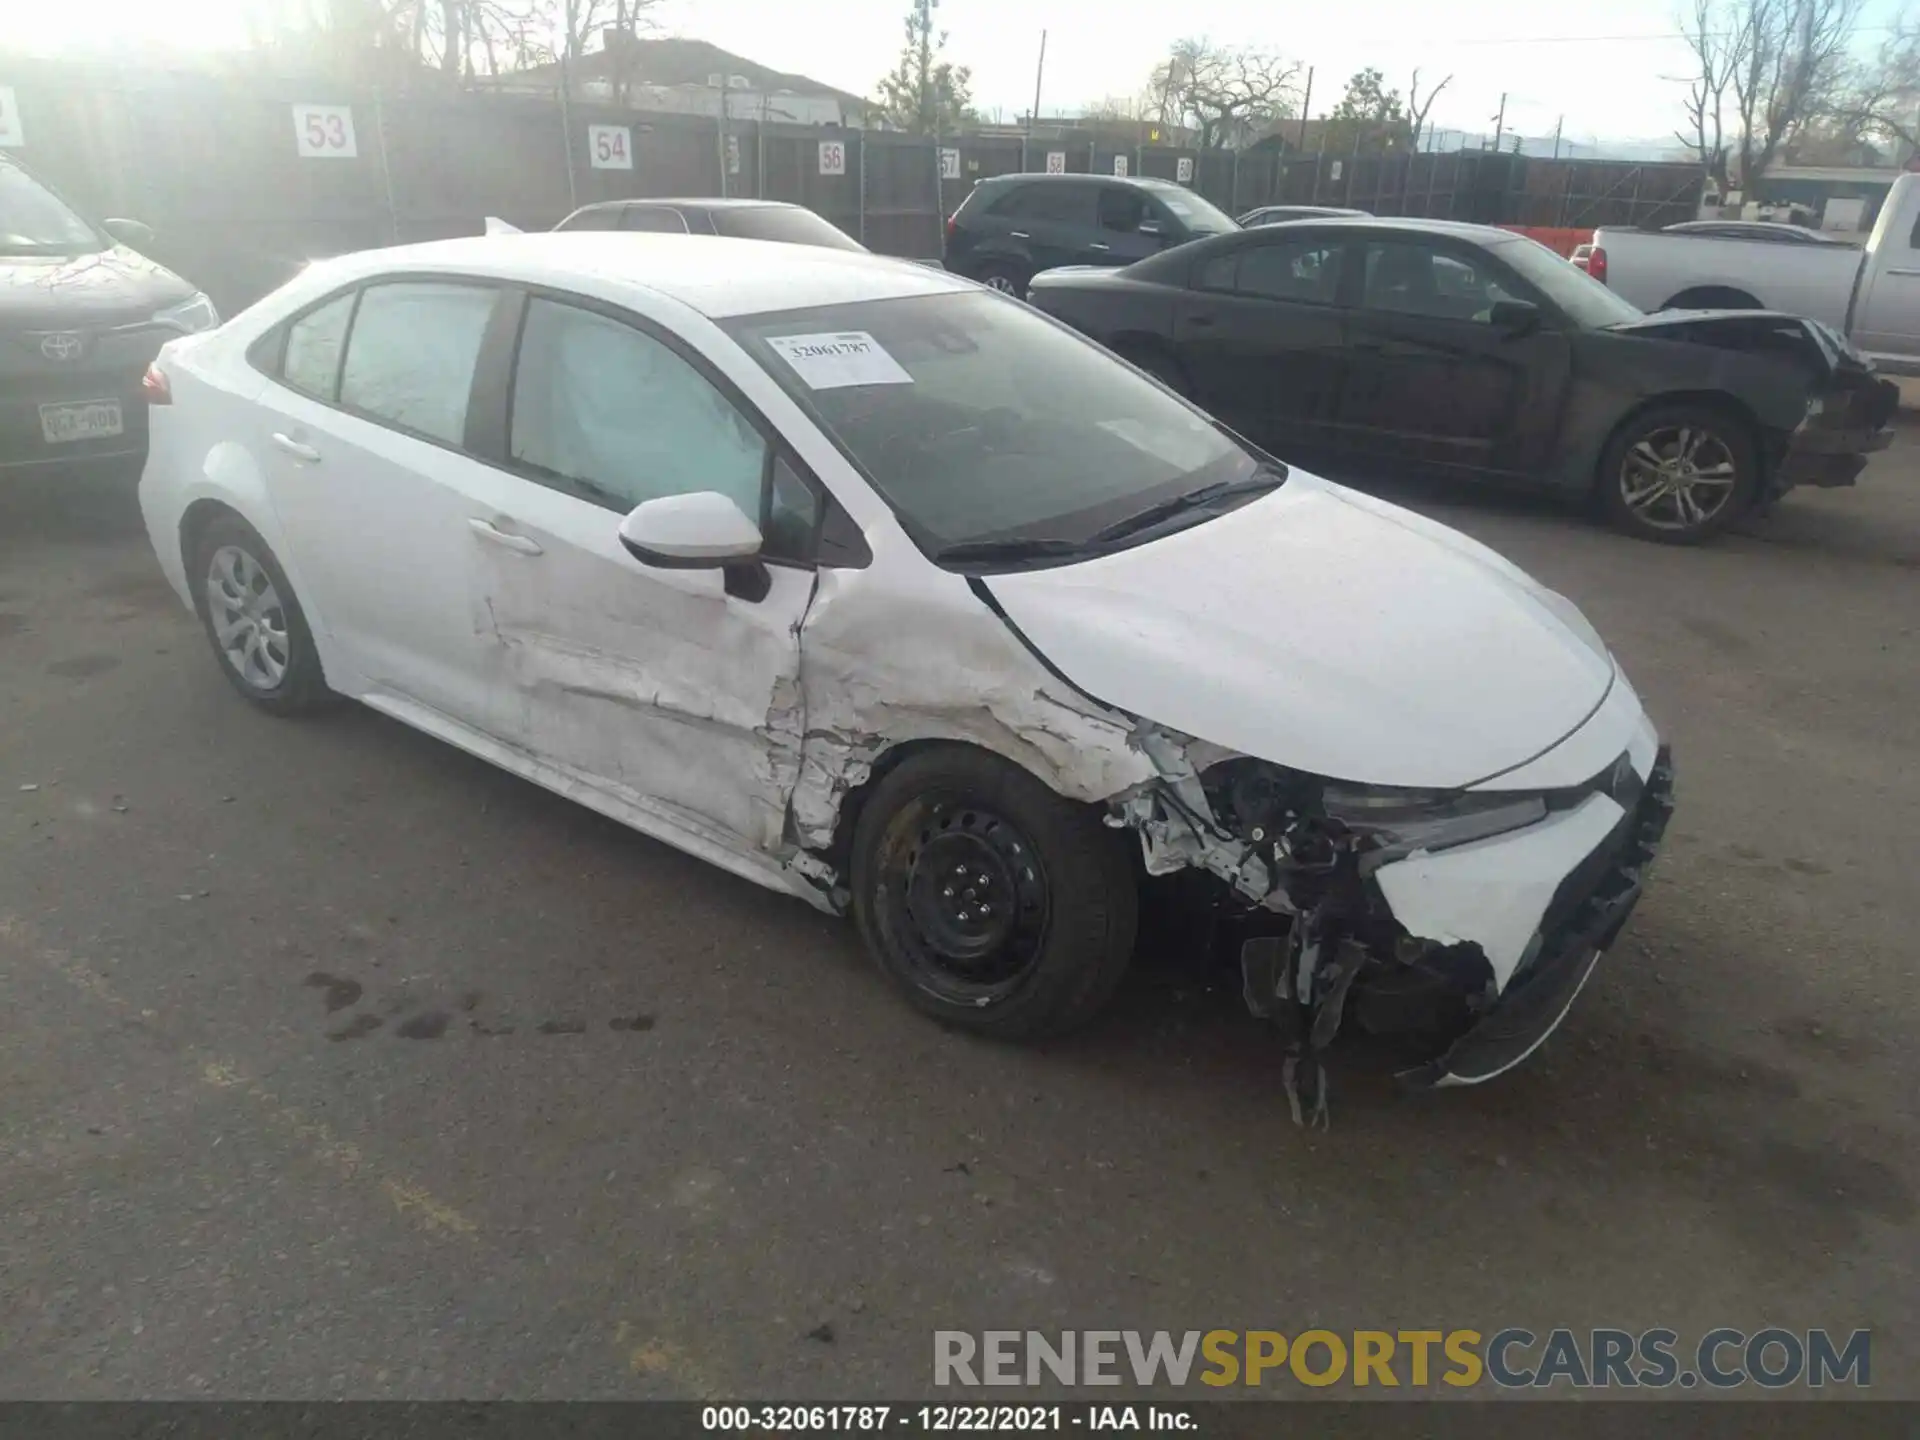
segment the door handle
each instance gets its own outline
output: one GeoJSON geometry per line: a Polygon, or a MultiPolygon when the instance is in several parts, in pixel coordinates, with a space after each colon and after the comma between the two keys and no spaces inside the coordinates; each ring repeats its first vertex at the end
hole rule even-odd
{"type": "Polygon", "coordinates": [[[317,463],[323,458],[316,448],[294,439],[285,433],[275,432],[271,436],[272,442],[276,447],[299,461],[310,464],[317,463]]]}
{"type": "Polygon", "coordinates": [[[482,539],[498,545],[513,552],[532,556],[542,554],[544,549],[530,537],[500,530],[489,522],[478,517],[469,517],[468,523],[473,532],[482,539]]]}
{"type": "Polygon", "coordinates": [[[1088,248],[1095,251],[1105,252],[1110,250],[1110,245],[1102,242],[1090,242],[1088,248]]]}
{"type": "Polygon", "coordinates": [[[1011,238],[1022,240],[1026,240],[1030,239],[1030,232],[1015,231],[1009,232],[1011,238]]]}
{"type": "Polygon", "coordinates": [[[1214,315],[1208,314],[1193,314],[1188,317],[1187,324],[1193,328],[1210,328],[1216,323],[1214,315]]]}
{"type": "Polygon", "coordinates": [[[1907,277],[1920,276],[1920,269],[1913,268],[1889,267],[1886,273],[1890,275],[1907,277]]]}

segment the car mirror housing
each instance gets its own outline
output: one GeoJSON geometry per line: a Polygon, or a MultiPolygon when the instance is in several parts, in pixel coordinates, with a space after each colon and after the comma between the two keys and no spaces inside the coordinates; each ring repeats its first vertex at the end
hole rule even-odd
{"type": "Polygon", "coordinates": [[[771,581],[759,557],[763,542],[761,531],[732,498],[716,491],[702,491],[657,498],[642,503],[622,519],[617,533],[624,548],[640,563],[660,569],[720,569],[725,572],[727,593],[755,602],[765,596],[771,581]]]}
{"type": "Polygon", "coordinates": [[[1491,309],[1489,318],[1494,327],[1515,338],[1523,337],[1534,332],[1541,326],[1541,316],[1539,307],[1531,302],[1508,299],[1495,302],[1491,309]]]}
{"type": "Polygon", "coordinates": [[[115,240],[134,248],[138,248],[152,244],[155,238],[154,233],[150,227],[141,221],[125,218],[107,218],[102,223],[102,228],[115,240]]]}

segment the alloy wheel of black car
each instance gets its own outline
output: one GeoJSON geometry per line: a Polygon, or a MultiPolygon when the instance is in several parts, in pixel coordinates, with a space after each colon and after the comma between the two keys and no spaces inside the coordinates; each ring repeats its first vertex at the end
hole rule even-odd
{"type": "Polygon", "coordinates": [[[861,809],[854,837],[851,878],[856,918],[871,954],[917,1007],[949,1023],[1005,1038],[1023,1039],[1061,1031],[1083,1022],[1103,1005],[1130,960],[1137,920],[1137,893],[1127,850],[1090,807],[1069,803],[1024,771],[990,754],[960,746],[945,746],[910,757],[881,781],[861,809]]]}
{"type": "Polygon", "coordinates": [[[1693,544],[1718,532],[1750,506],[1757,484],[1757,461],[1753,442],[1742,424],[1707,407],[1683,405],[1655,408],[1625,425],[1609,444],[1600,469],[1600,499],[1611,520],[1628,534],[1665,543],[1693,544]]]}

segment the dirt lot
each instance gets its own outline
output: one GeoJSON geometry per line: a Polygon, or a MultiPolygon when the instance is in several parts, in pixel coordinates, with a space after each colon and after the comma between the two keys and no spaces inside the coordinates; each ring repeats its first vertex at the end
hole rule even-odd
{"type": "Polygon", "coordinates": [[[1677,753],[1681,803],[1650,895],[1563,1030],[1530,1067],[1485,1090],[1401,1098],[1353,1046],[1338,1058],[1330,1133],[1301,1132],[1287,1118],[1276,1046],[1241,1013],[1231,983],[1164,953],[1140,965],[1110,1019],[1074,1041],[1019,1051],[944,1033],[908,1013],[863,961],[850,931],[361,710],[288,724],[254,715],[226,688],[124,505],[51,492],[0,495],[0,1304],[0,1394],[21,1396],[896,1396],[928,1391],[934,1328],[1579,1327],[1873,1327],[1875,1393],[1917,1395],[1920,930],[1920,438],[1911,431],[1854,492],[1795,495],[1773,519],[1702,552],[1636,545],[1549,510],[1426,493],[1410,497],[1573,595],[1616,648],[1677,753]]]}

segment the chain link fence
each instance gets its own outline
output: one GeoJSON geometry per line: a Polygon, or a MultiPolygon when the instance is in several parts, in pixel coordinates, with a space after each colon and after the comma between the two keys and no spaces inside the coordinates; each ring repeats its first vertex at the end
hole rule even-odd
{"type": "Polygon", "coordinates": [[[229,311],[280,283],[307,260],[355,249],[479,233],[490,215],[530,230],[549,228],[576,206],[600,200],[674,196],[747,196],[804,204],[878,252],[930,260],[942,255],[945,221],[977,180],[1015,172],[1123,173],[1183,182],[1234,216],[1265,204],[1326,204],[1374,212],[1536,226],[1651,225],[1694,216],[1701,184],[1693,167],[1542,160],[1485,151],[1346,157],[1116,145],[1110,136],[981,134],[939,138],[617,109],[547,93],[392,91],[181,73],[130,74],[51,65],[0,72],[14,99],[23,143],[11,152],[93,214],[136,217],[155,229],[155,257],[197,280],[229,311]]]}

